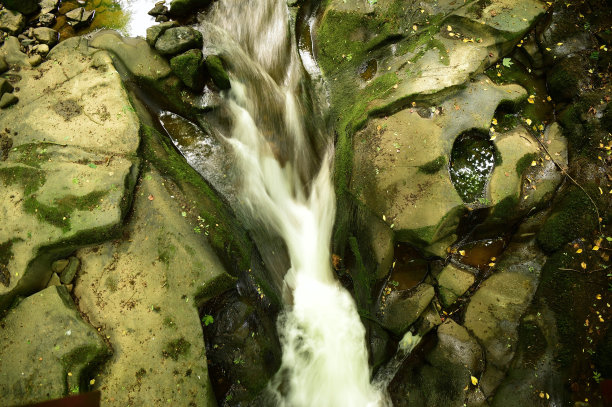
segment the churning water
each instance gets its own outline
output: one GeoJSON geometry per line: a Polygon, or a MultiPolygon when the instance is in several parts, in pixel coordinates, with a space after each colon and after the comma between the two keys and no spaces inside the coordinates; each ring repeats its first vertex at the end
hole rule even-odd
{"type": "MultiPolygon", "coordinates": [[[[365,332],[352,297],[337,282],[331,267],[330,243],[335,213],[335,198],[331,176],[333,149],[332,140],[326,134],[309,92],[308,80],[290,31],[289,12],[284,0],[226,0],[217,2],[199,25],[213,50],[204,51],[219,53],[225,61],[230,75],[231,89],[224,93],[224,110],[229,125],[221,131],[235,158],[236,181],[239,189],[239,206],[252,231],[262,228],[283,240],[289,257],[289,270],[277,270],[279,285],[283,287],[285,308],[278,320],[278,329],[283,351],[282,366],[270,384],[269,391],[279,406],[305,406],[380,406],[386,404],[384,393],[371,383],[365,340],[365,332]]],[[[274,264],[272,251],[259,247],[267,264],[274,264]]]]}

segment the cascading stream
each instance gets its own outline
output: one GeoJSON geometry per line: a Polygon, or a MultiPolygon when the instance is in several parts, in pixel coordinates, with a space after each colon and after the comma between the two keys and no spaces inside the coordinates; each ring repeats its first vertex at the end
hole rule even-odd
{"type": "Polygon", "coordinates": [[[241,208],[253,228],[262,227],[284,240],[290,260],[290,267],[284,277],[286,307],[279,318],[278,328],[283,350],[282,366],[268,388],[279,405],[295,407],[304,406],[379,406],[387,404],[383,393],[370,383],[370,372],[365,342],[365,332],[352,297],[336,281],[330,262],[330,243],[335,214],[335,197],[331,177],[332,145],[319,126],[311,124],[318,120],[311,106],[303,106],[298,96],[304,84],[304,71],[289,29],[289,13],[284,0],[262,0],[257,2],[238,0],[217,1],[199,28],[229,64],[231,88],[224,96],[226,112],[231,122],[223,138],[232,148],[239,187],[241,208]]]}

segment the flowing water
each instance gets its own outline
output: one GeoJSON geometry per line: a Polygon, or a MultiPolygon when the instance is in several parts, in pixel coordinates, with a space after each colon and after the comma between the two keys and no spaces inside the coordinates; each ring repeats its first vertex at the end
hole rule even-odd
{"type": "Polygon", "coordinates": [[[282,288],[285,308],[278,320],[278,329],[283,351],[281,368],[269,385],[269,392],[280,406],[386,406],[384,392],[371,383],[365,340],[365,332],[352,297],[336,280],[331,267],[330,243],[335,214],[335,198],[331,173],[333,153],[332,139],[328,136],[309,90],[307,77],[290,30],[290,15],[284,0],[262,0],[257,2],[238,0],[218,1],[198,25],[210,45],[205,45],[205,53],[216,52],[225,60],[230,76],[231,90],[223,94],[225,120],[219,119],[219,132],[235,158],[234,177],[239,193],[239,209],[257,240],[272,235],[281,238],[290,263],[274,261],[277,251],[263,245],[259,247],[265,261],[277,276],[278,284],[282,288]]]}

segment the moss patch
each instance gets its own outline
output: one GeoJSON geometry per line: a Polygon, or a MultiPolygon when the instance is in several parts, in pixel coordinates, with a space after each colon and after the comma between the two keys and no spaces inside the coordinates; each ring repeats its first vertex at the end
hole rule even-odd
{"type": "Polygon", "coordinates": [[[440,156],[431,161],[420,166],[418,168],[419,171],[428,174],[432,174],[436,173],[441,169],[443,168],[447,161],[445,156],[444,155],[440,155],[440,156]]]}
{"type": "Polygon", "coordinates": [[[577,187],[572,186],[558,199],[554,202],[553,211],[540,230],[537,235],[537,241],[544,250],[548,252],[553,252],[560,249],[563,245],[580,237],[585,237],[596,228],[597,222],[597,217],[590,201],[585,193],[577,187]]]}
{"type": "Polygon", "coordinates": [[[0,168],[0,179],[6,187],[7,186],[17,184],[21,185],[24,189],[24,195],[28,196],[36,191],[45,183],[46,179],[44,172],[35,168],[19,166],[14,166],[12,167],[6,167],[0,168]]]}
{"type": "Polygon", "coordinates": [[[516,165],[516,169],[517,175],[522,176],[522,175],[526,169],[530,167],[532,162],[538,158],[538,154],[536,153],[528,153],[524,155],[517,161],[516,165]]]}
{"type": "Polygon", "coordinates": [[[70,219],[70,215],[76,210],[84,211],[85,210],[93,210],[99,203],[102,198],[107,195],[108,191],[95,191],[82,196],[68,195],[62,198],[54,200],[54,205],[47,205],[37,200],[35,196],[27,197],[24,203],[25,212],[35,215],[40,220],[60,228],[65,232],[69,230],[71,226],[70,219]]]}
{"type": "Polygon", "coordinates": [[[177,339],[167,343],[162,351],[162,358],[170,358],[176,362],[180,356],[184,356],[188,354],[192,345],[183,337],[177,339]]]}

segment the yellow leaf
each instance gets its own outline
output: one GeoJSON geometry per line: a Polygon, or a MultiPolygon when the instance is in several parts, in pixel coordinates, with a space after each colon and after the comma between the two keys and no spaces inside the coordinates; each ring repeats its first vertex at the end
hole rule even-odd
{"type": "Polygon", "coordinates": [[[448,24],[447,29],[448,31],[452,31],[452,27],[449,25],[448,24]]]}
{"type": "Polygon", "coordinates": [[[556,46],[559,46],[564,45],[562,44],[564,43],[560,42],[556,44],[558,45],[556,46]]]}
{"type": "Polygon", "coordinates": [[[465,250],[460,250],[459,253],[461,256],[465,256],[466,252],[465,254],[465,250]]]}
{"type": "Polygon", "coordinates": [[[499,124],[498,123],[496,118],[493,118],[492,120],[492,124],[495,125],[499,124]]]}
{"type": "Polygon", "coordinates": [[[597,294],[596,297],[597,300],[601,300],[602,299],[602,295],[601,294],[597,294]]]}
{"type": "Polygon", "coordinates": [[[594,251],[598,251],[599,250],[599,246],[595,245],[592,250],[594,251]]]}
{"type": "Polygon", "coordinates": [[[418,28],[417,25],[413,25],[412,28],[415,32],[418,28]]]}
{"type": "Polygon", "coordinates": [[[584,269],[586,269],[587,268],[587,264],[584,262],[581,263],[581,268],[584,269]]]}
{"type": "Polygon", "coordinates": [[[581,249],[579,249],[575,252],[578,254],[582,253],[583,250],[581,249]]]}
{"type": "Polygon", "coordinates": [[[91,384],[89,385],[93,385],[95,383],[95,379],[91,379],[89,383],[91,384]]]}
{"type": "Polygon", "coordinates": [[[546,100],[549,101],[551,101],[552,100],[550,96],[547,96],[546,100]]]}
{"type": "Polygon", "coordinates": [[[536,161],[532,161],[531,164],[531,166],[536,166],[537,164],[537,162],[536,161]]]}
{"type": "Polygon", "coordinates": [[[471,377],[471,381],[474,386],[476,386],[478,383],[478,379],[476,377],[472,376],[471,377]]]}
{"type": "Polygon", "coordinates": [[[531,119],[527,119],[524,121],[528,124],[526,125],[530,125],[532,124],[532,120],[531,119]]]}

